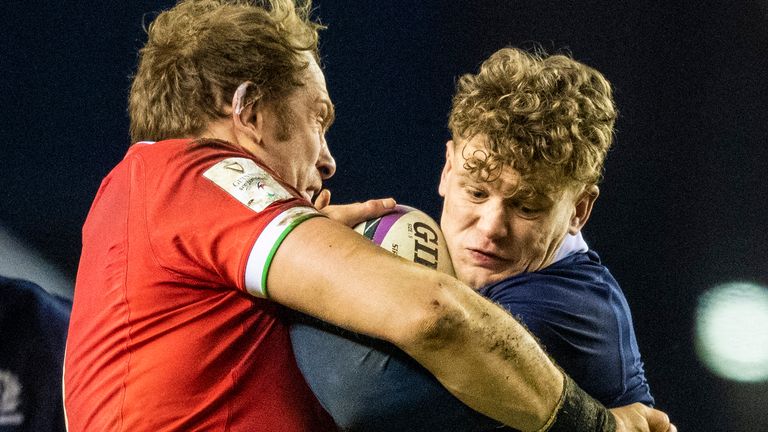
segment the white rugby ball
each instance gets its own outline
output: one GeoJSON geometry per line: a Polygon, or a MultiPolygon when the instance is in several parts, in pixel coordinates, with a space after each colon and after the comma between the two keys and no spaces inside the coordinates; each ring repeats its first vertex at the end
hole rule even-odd
{"type": "Polygon", "coordinates": [[[429,216],[423,212],[414,208],[402,205],[397,205],[394,211],[384,216],[361,223],[353,229],[378,245],[396,255],[453,276],[455,275],[445,240],[439,225],[429,216]]]}

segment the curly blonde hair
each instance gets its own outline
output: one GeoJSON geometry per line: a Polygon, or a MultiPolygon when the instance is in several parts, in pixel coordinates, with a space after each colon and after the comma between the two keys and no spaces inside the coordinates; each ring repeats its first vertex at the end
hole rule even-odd
{"type": "Polygon", "coordinates": [[[482,64],[478,73],[464,75],[459,79],[450,114],[449,126],[456,142],[482,134],[487,137],[487,149],[466,156],[465,167],[482,178],[490,180],[501,173],[501,169],[505,164],[518,171],[525,181],[544,193],[576,184],[597,184],[601,179],[604,160],[613,140],[615,122],[617,115],[609,82],[597,71],[564,55],[548,56],[530,53],[514,48],[505,48],[496,52],[482,64]]]}
{"type": "Polygon", "coordinates": [[[238,85],[246,81],[254,83],[247,96],[251,100],[277,101],[302,84],[303,71],[308,67],[307,59],[300,54],[308,51],[317,61],[318,31],[323,26],[310,20],[311,0],[297,7],[292,0],[270,0],[262,2],[230,0],[182,0],[174,7],[159,14],[148,28],[148,41],[140,51],[138,69],[133,79],[129,97],[130,134],[133,142],[141,140],[158,140],[190,136],[202,132],[210,121],[227,115],[226,110],[238,85]]]}

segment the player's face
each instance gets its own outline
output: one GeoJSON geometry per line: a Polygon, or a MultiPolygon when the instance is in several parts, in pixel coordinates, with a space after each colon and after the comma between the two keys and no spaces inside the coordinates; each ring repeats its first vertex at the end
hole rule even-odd
{"type": "Polygon", "coordinates": [[[477,178],[464,167],[466,155],[471,155],[474,150],[483,149],[486,137],[481,135],[467,141],[448,144],[446,163],[442,173],[439,190],[444,199],[441,224],[458,278],[473,288],[477,289],[510,276],[543,268],[550,264],[576,215],[575,204],[575,192],[565,190],[550,196],[530,193],[531,189],[522,183],[517,171],[505,165],[496,181],[487,182],[477,178]]]}
{"type": "Polygon", "coordinates": [[[283,180],[294,186],[306,199],[311,200],[312,196],[321,190],[323,181],[334,174],[336,166],[325,139],[325,134],[334,117],[334,109],[327,91],[324,75],[314,59],[308,56],[310,63],[305,75],[304,85],[298,88],[282,102],[283,106],[264,111],[264,140],[267,146],[266,163],[281,176],[283,180]]]}

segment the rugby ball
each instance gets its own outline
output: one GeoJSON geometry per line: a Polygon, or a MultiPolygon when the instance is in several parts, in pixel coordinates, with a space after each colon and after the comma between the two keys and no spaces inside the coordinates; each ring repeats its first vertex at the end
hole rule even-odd
{"type": "Polygon", "coordinates": [[[439,225],[429,216],[423,212],[409,206],[397,205],[392,213],[356,225],[355,230],[378,245],[396,255],[453,276],[455,274],[445,240],[439,225]]]}

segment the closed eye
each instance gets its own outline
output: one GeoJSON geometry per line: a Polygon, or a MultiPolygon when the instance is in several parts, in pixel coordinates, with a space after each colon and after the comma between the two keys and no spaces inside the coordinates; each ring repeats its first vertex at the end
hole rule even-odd
{"type": "Polygon", "coordinates": [[[522,217],[528,219],[534,219],[538,217],[547,210],[547,206],[532,205],[524,203],[515,203],[514,206],[518,214],[522,217]]]}
{"type": "Polygon", "coordinates": [[[330,102],[323,100],[325,101],[321,101],[321,107],[318,116],[318,121],[323,131],[327,131],[331,126],[335,119],[335,111],[332,104],[330,102]]]}
{"type": "Polygon", "coordinates": [[[468,188],[464,189],[468,196],[472,198],[477,200],[486,198],[489,195],[485,191],[480,189],[468,187],[468,188]]]}

